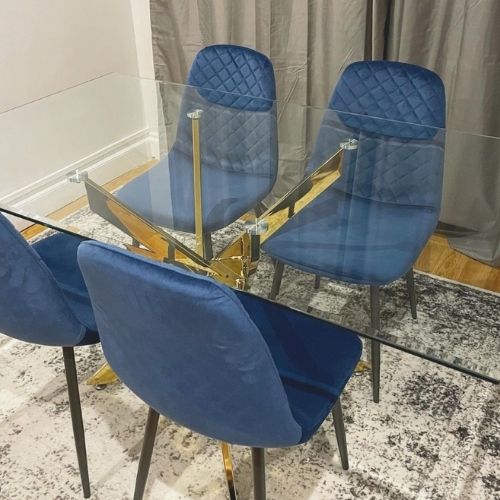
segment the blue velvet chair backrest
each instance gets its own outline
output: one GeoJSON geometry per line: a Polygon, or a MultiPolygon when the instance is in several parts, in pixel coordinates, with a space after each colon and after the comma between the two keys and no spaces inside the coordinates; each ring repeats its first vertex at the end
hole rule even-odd
{"type": "Polygon", "coordinates": [[[444,86],[438,75],[422,67],[398,62],[382,61],[364,61],[351,64],[345,69],[334,91],[320,129],[308,169],[309,171],[327,159],[340,142],[352,137],[359,141],[357,150],[345,152],[342,178],[335,185],[335,189],[364,198],[388,203],[429,207],[439,212],[442,188],[444,147],[445,108],[444,86]]]}
{"type": "Polygon", "coordinates": [[[91,298],[104,352],[107,359],[122,381],[147,403],[162,414],[191,429],[216,439],[249,446],[286,446],[299,443],[302,431],[294,419],[281,380],[264,339],[233,292],[212,280],[170,265],[157,263],[125,251],[94,242],[86,242],[79,246],[78,258],[91,298]]]}
{"type": "Polygon", "coordinates": [[[232,171],[267,176],[275,178],[277,171],[277,146],[276,97],[274,73],[271,61],[264,55],[249,48],[233,45],[214,45],[202,49],[197,55],[192,65],[187,82],[188,86],[184,91],[174,149],[176,153],[191,157],[192,153],[192,143],[191,120],[187,117],[187,113],[198,108],[203,111],[200,121],[200,142],[202,166],[210,166],[232,171]]]}
{"type": "Polygon", "coordinates": [[[0,332],[24,341],[46,345],[63,346],[75,346],[85,333],[85,329],[76,318],[67,303],[53,275],[39,256],[28,244],[9,221],[0,212],[0,332]]]}

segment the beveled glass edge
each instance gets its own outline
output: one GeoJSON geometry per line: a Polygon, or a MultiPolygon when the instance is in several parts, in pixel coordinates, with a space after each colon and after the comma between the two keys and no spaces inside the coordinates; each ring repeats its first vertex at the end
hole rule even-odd
{"type": "Polygon", "coordinates": [[[367,340],[380,342],[382,344],[395,349],[421,358],[460,372],[491,383],[496,384],[500,384],[500,373],[497,379],[492,375],[479,372],[466,366],[455,364],[451,361],[437,357],[437,355],[427,353],[397,342],[389,338],[382,336],[360,331],[340,324],[328,319],[320,317],[312,313],[281,301],[279,299],[273,300],[261,295],[257,295],[245,290],[239,290],[238,293],[244,293],[255,296],[279,306],[286,308],[311,317],[318,321],[339,326],[354,333],[367,340]]]}
{"type": "Polygon", "coordinates": [[[36,225],[41,225],[47,228],[63,232],[67,234],[79,236],[85,239],[93,239],[92,235],[83,231],[74,229],[63,222],[65,220],[63,219],[59,221],[50,217],[38,215],[20,208],[18,208],[14,205],[7,205],[0,202],[0,211],[13,217],[31,222],[36,225]]]}
{"type": "MultiPolygon", "coordinates": [[[[73,236],[77,236],[84,240],[96,240],[95,236],[91,233],[66,223],[65,220],[73,214],[70,214],[62,219],[58,220],[49,216],[43,216],[29,212],[23,209],[18,208],[14,205],[7,205],[1,202],[0,203],[0,213],[6,214],[15,218],[23,220],[32,223],[25,228],[27,229],[33,225],[37,225],[45,227],[42,231],[51,230],[64,233],[73,236]]],[[[123,242],[112,237],[108,237],[108,241],[117,246],[122,246],[123,242]]],[[[38,234],[32,238],[39,238],[38,234]]]]}

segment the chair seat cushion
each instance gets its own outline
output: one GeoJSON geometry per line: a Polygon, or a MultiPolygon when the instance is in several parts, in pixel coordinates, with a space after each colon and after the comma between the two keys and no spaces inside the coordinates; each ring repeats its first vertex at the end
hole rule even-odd
{"type": "Polygon", "coordinates": [[[77,248],[84,239],[63,233],[56,233],[33,244],[32,248],[36,251],[52,273],[60,288],[71,310],[82,325],[86,328],[86,332],[79,345],[93,344],[99,341],[95,319],[87,289],[77,261],[77,248]]]}
{"type": "Polygon", "coordinates": [[[243,292],[237,292],[238,297],[263,336],[270,350],[286,391],[291,409],[295,419],[302,429],[301,443],[307,441],[320,426],[334,405],[354,370],[362,351],[361,341],[355,332],[331,323],[307,315],[243,292]]]}
{"type": "Polygon", "coordinates": [[[435,228],[438,216],[433,208],[387,203],[362,198],[331,188],[323,193],[307,207],[293,218],[263,245],[264,251],[281,261],[308,272],[352,283],[381,285],[388,283],[404,275],[411,267],[435,228]]]}
{"type": "MultiPolygon", "coordinates": [[[[157,225],[191,233],[195,233],[194,216],[193,170],[191,158],[173,149],[165,159],[148,171],[130,182],[117,192],[117,196],[121,201],[147,219],[157,225]]],[[[264,198],[271,189],[275,179],[271,176],[226,170],[205,164],[202,169],[202,177],[203,223],[205,232],[213,232],[233,222],[264,198]]]]}

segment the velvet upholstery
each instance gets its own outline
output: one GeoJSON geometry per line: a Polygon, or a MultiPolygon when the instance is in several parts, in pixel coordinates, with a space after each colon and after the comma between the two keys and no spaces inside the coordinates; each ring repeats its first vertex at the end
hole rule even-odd
{"type": "Polygon", "coordinates": [[[68,347],[83,344],[94,343],[99,341],[91,306],[76,258],[76,250],[82,239],[62,233],[47,237],[31,247],[8,220],[0,212],[0,332],[15,338],[37,344],[68,347]]]}
{"type": "Polygon", "coordinates": [[[292,413],[302,429],[301,443],[307,441],[314,433],[325,419],[342,392],[361,356],[361,342],[355,333],[340,326],[313,317],[244,292],[236,291],[237,297],[267,343],[287,394],[292,413]]]}
{"type": "Polygon", "coordinates": [[[403,275],[409,270],[436,227],[440,209],[443,173],[444,141],[445,105],[443,84],[436,74],[419,66],[387,61],[356,62],[347,67],[336,86],[321,125],[306,173],[310,173],[330,157],[347,138],[358,140],[357,149],[344,151],[341,178],[268,240],[263,247],[265,251],[282,262],[319,275],[353,283],[377,285],[386,284],[403,275]]]}
{"type": "Polygon", "coordinates": [[[78,249],[78,260],[90,293],[106,357],[122,381],[155,410],[180,424],[213,438],[231,443],[259,447],[277,447],[294,445],[307,440],[321,424],[336,401],[360,357],[361,343],[356,334],[340,327],[291,311],[264,300],[234,291],[212,280],[169,264],[159,263],[102,243],[86,242],[78,249]]]}
{"type": "Polygon", "coordinates": [[[194,233],[194,211],[192,145],[192,124],[187,115],[190,111],[201,110],[200,127],[200,143],[202,174],[202,202],[204,232],[211,232],[230,224],[268,195],[275,183],[277,171],[277,132],[274,73],[271,63],[267,57],[251,49],[232,45],[213,45],[205,48],[198,53],[192,65],[187,82],[189,86],[184,89],[175,141],[168,155],[153,168],[124,186],[117,194],[119,199],[155,224],[194,233]]]}

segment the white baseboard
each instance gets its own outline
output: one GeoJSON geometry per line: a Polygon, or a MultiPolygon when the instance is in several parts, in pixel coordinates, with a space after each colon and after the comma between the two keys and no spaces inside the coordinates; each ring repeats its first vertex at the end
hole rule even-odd
{"type": "MultiPolygon", "coordinates": [[[[158,136],[148,128],[144,128],[77,161],[73,162],[43,178],[35,181],[3,197],[0,202],[5,205],[22,209],[25,213],[36,214],[45,216],[61,208],[85,194],[84,184],[70,183],[66,176],[75,170],[88,172],[90,178],[99,184],[108,182],[130,170],[156,157],[158,149],[158,136]]],[[[15,224],[20,228],[29,224],[20,223],[15,224]]]]}

